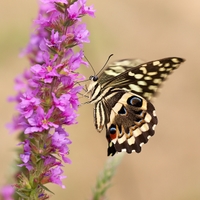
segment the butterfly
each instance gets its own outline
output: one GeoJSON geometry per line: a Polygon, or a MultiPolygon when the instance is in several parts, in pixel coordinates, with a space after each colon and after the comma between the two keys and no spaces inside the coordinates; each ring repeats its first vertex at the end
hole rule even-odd
{"type": "Polygon", "coordinates": [[[128,59],[120,60],[110,64],[99,76],[95,75],[89,78],[90,82],[87,89],[87,93],[89,94],[89,103],[94,104],[94,123],[97,131],[101,132],[105,126],[106,132],[106,136],[108,143],[107,155],[112,156],[117,152],[125,152],[130,153],[135,152],[139,153],[143,144],[147,143],[150,137],[154,135],[156,126],[158,122],[154,106],[149,100],[156,94],[157,90],[161,84],[173,70],[177,69],[184,59],[177,57],[169,57],[144,63],[142,60],[136,59],[128,59]]]}

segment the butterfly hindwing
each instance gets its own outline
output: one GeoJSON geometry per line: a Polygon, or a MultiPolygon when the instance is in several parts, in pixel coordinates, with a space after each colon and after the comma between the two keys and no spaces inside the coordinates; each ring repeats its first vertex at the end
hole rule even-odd
{"type": "Polygon", "coordinates": [[[101,103],[98,103],[96,107],[95,118],[97,119],[106,110],[109,115],[105,114],[99,118],[105,120],[96,120],[96,127],[98,130],[102,130],[103,126],[102,126],[105,122],[106,132],[106,136],[109,145],[108,150],[108,155],[114,155],[116,151],[119,152],[126,151],[127,153],[131,153],[134,151],[140,153],[142,144],[147,143],[149,137],[154,135],[155,127],[157,124],[157,119],[154,107],[151,103],[140,96],[133,93],[122,90],[116,91],[111,91],[112,96],[108,98],[102,99],[101,103]],[[116,98],[118,101],[116,102],[116,98]]]}

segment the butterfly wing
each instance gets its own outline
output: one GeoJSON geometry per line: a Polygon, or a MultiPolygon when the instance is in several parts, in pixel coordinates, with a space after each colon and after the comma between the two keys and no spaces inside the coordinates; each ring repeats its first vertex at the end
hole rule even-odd
{"type": "Polygon", "coordinates": [[[133,68],[138,66],[143,63],[145,63],[145,61],[141,59],[123,59],[116,61],[109,64],[105,70],[101,73],[98,80],[100,84],[103,84],[115,77],[123,73],[128,70],[133,69],[133,68]]]}
{"type": "MultiPolygon", "coordinates": [[[[112,87],[123,88],[124,90],[131,91],[149,100],[151,99],[151,97],[155,95],[158,88],[161,84],[168,76],[173,70],[177,69],[182,62],[184,62],[184,59],[176,57],[171,57],[140,64],[132,67],[129,65],[125,65],[125,61],[118,61],[118,65],[116,68],[118,72],[117,74],[114,66],[110,66],[103,72],[99,78],[99,82],[102,84],[103,88],[112,87]],[[122,72],[123,73],[118,73],[120,72],[120,67],[122,72]],[[109,78],[107,77],[109,74],[109,78]]],[[[131,60],[128,60],[127,63],[131,63],[131,60]]]]}
{"type": "Polygon", "coordinates": [[[102,129],[102,126],[105,122],[106,132],[106,137],[108,141],[108,156],[111,155],[113,156],[116,152],[120,152],[125,151],[128,153],[132,153],[134,151],[138,153],[141,151],[141,146],[146,143],[147,143],[149,138],[154,135],[155,128],[157,124],[157,119],[154,107],[151,103],[140,96],[135,94],[131,92],[127,92],[123,90],[118,90],[114,89],[110,90],[110,94],[97,103],[95,107],[95,113],[96,119],[95,124],[97,129],[102,129]],[[103,112],[103,117],[101,116],[103,112]]]}
{"type": "Polygon", "coordinates": [[[139,62],[135,62],[135,60],[122,60],[108,66],[108,67],[98,78],[93,76],[91,79],[91,83],[89,88],[90,96],[90,103],[95,103],[94,113],[95,125],[96,128],[100,133],[105,125],[106,129],[106,137],[108,141],[108,155],[113,155],[117,152],[126,151],[128,154],[134,151],[139,153],[143,144],[147,142],[150,136],[154,135],[156,124],[157,126],[158,121],[156,116],[154,107],[149,100],[154,95],[161,84],[173,70],[178,68],[181,63],[185,60],[177,57],[170,57],[145,63],[139,62]]]}

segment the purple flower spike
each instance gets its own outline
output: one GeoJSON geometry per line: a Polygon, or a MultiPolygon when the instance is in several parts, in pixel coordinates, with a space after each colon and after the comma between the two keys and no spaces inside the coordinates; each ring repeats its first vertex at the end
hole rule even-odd
{"type": "Polygon", "coordinates": [[[40,0],[41,3],[37,19],[34,21],[35,31],[31,36],[30,41],[26,48],[21,54],[28,56],[31,67],[15,80],[16,84],[15,88],[17,92],[15,97],[10,98],[10,101],[16,101],[18,113],[13,119],[13,123],[9,127],[13,130],[18,130],[22,132],[20,145],[24,148],[19,156],[21,161],[18,165],[21,170],[18,176],[18,182],[16,185],[17,192],[21,197],[25,196],[27,199],[34,196],[42,200],[48,198],[41,186],[47,183],[54,183],[59,185],[63,188],[66,188],[62,183],[62,179],[67,177],[63,175],[62,163],[71,163],[69,156],[70,153],[69,146],[72,142],[69,138],[69,134],[64,130],[63,126],[68,125],[72,125],[77,123],[77,112],[79,104],[78,93],[82,90],[82,86],[77,86],[77,81],[84,80],[84,76],[76,72],[82,64],[88,67],[88,63],[84,61],[83,44],[89,42],[89,32],[86,27],[81,21],[81,17],[88,15],[94,17],[94,10],[92,6],[86,6],[86,0],[78,0],[74,1],[62,0],[40,0]],[[72,49],[76,46],[75,50],[72,49]]]}

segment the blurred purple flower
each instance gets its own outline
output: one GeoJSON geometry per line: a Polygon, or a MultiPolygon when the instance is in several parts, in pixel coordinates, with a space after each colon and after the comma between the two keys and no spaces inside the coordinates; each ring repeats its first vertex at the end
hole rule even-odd
{"type": "Polygon", "coordinates": [[[13,195],[15,190],[13,186],[9,185],[7,185],[1,188],[0,189],[0,196],[1,198],[0,199],[5,200],[14,200],[13,195]]]}

